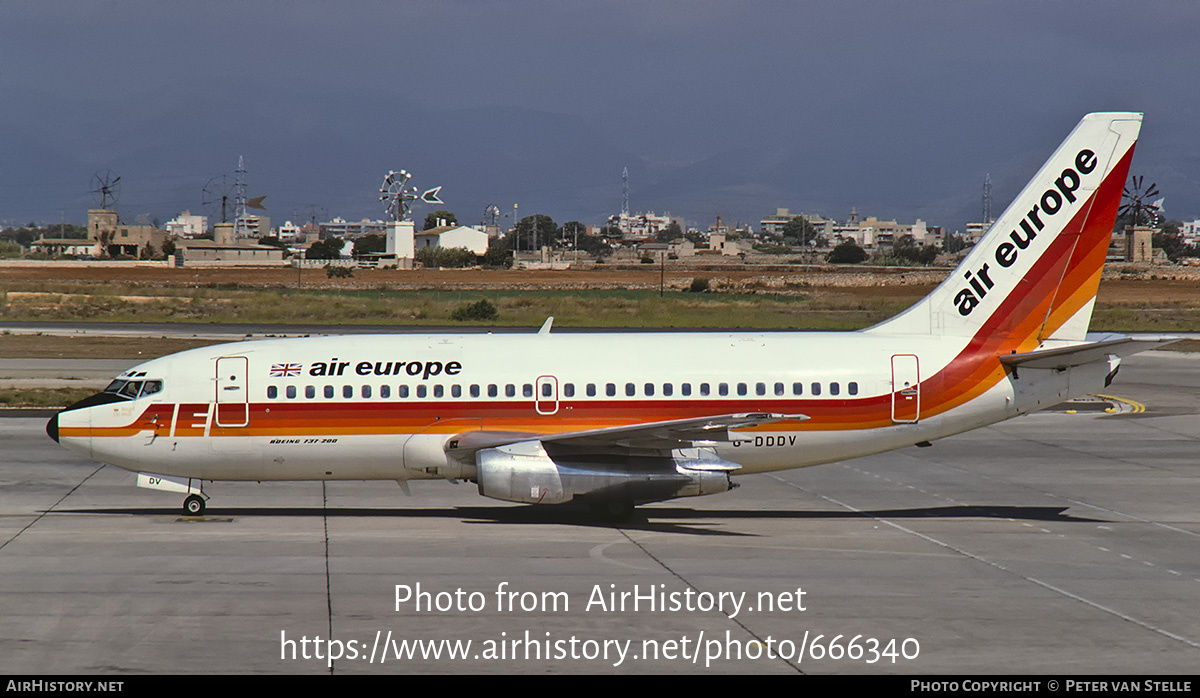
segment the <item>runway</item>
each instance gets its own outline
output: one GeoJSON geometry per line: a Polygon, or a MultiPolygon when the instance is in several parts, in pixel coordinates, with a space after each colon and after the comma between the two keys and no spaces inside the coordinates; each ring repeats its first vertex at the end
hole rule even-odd
{"type": "Polygon", "coordinates": [[[1200,660],[1200,355],[1149,351],[1126,361],[1108,393],[1145,406],[1145,412],[1046,412],[915,448],[838,464],[741,478],[734,492],[647,506],[626,526],[601,524],[573,508],[532,508],[484,499],[468,484],[414,482],[410,499],[393,483],[214,483],[206,518],[181,517],[182,496],[134,488],[134,474],[87,461],[58,447],[43,433],[44,419],[0,418],[0,437],[5,445],[0,484],[0,674],[217,672],[306,673],[706,673],[1191,674],[1200,660]],[[398,603],[396,587],[415,598],[418,583],[432,608],[419,609],[412,598],[398,603]]]}

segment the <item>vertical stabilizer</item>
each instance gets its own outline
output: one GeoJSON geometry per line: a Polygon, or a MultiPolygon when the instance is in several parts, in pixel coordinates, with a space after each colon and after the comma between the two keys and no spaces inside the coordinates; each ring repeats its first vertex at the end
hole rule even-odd
{"type": "Polygon", "coordinates": [[[864,331],[873,333],[928,334],[978,338],[1003,337],[1027,348],[1045,339],[1082,340],[1085,336],[1117,212],[1142,118],[1141,113],[1095,113],[1086,115],[953,273],[927,297],[896,317],[864,331]]]}

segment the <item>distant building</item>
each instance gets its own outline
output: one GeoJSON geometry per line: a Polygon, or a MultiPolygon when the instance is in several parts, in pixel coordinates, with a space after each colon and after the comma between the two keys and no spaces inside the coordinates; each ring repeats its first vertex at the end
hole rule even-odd
{"type": "Polygon", "coordinates": [[[425,247],[460,248],[466,248],[478,256],[486,254],[489,243],[489,237],[486,232],[467,226],[440,226],[415,235],[415,249],[419,250],[425,247]]]}
{"type": "Polygon", "coordinates": [[[736,256],[740,254],[748,254],[753,252],[753,243],[748,240],[728,240],[726,234],[722,233],[715,233],[709,236],[709,250],[725,256],[736,256]]]}
{"type": "Polygon", "coordinates": [[[682,218],[671,217],[669,213],[662,215],[658,215],[651,213],[627,214],[622,213],[608,217],[608,225],[615,227],[621,231],[623,238],[630,239],[642,239],[655,237],[658,232],[667,229],[673,221],[678,224],[681,231],[685,229],[685,223],[682,218]]]}
{"type": "Polygon", "coordinates": [[[1179,229],[1180,235],[1184,243],[1188,245],[1200,245],[1200,219],[1187,222],[1182,222],[1179,229]]]}
{"type": "Polygon", "coordinates": [[[258,239],[271,236],[271,221],[270,217],[261,215],[247,214],[240,219],[243,238],[258,239]]]}
{"type": "Polygon", "coordinates": [[[138,259],[160,253],[167,238],[167,231],[150,225],[128,225],[119,223],[117,211],[109,209],[90,209],[88,213],[88,231],[89,239],[98,241],[104,254],[111,257],[124,255],[138,259]]]}
{"type": "Polygon", "coordinates": [[[339,217],[327,222],[321,223],[319,237],[325,239],[333,237],[340,238],[354,238],[369,234],[387,235],[388,225],[386,221],[363,219],[357,222],[348,222],[339,217]]]}
{"type": "Polygon", "coordinates": [[[206,240],[188,240],[178,244],[175,254],[175,263],[177,267],[198,266],[277,266],[284,264],[284,249],[272,246],[240,244],[228,245],[206,240]]]}
{"type": "Polygon", "coordinates": [[[70,238],[43,238],[31,243],[30,247],[32,252],[41,252],[53,256],[100,257],[102,252],[101,244],[98,240],[70,238]]]}
{"type": "Polygon", "coordinates": [[[964,242],[970,245],[977,244],[989,230],[995,221],[986,222],[968,223],[964,234],[964,242]]]}
{"type": "Polygon", "coordinates": [[[301,240],[303,233],[302,229],[290,220],[279,226],[277,230],[277,236],[280,241],[285,242],[295,242],[301,240]]]}
{"type": "Polygon", "coordinates": [[[206,216],[194,215],[186,210],[166,223],[165,228],[168,235],[178,239],[186,239],[195,238],[203,235],[207,232],[208,220],[206,216]]]}
{"type": "Polygon", "coordinates": [[[760,235],[766,237],[780,237],[784,235],[786,226],[795,216],[802,216],[812,225],[818,235],[830,240],[834,235],[835,221],[817,215],[805,214],[792,214],[788,208],[778,208],[773,216],[764,217],[760,222],[760,235]]]}

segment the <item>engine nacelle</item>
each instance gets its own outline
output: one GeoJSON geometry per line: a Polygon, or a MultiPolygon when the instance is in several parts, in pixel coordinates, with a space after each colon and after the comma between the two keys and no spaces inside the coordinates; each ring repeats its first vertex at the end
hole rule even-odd
{"type": "Polygon", "coordinates": [[[481,495],[505,501],[550,504],[567,502],[578,496],[586,496],[590,499],[641,503],[724,492],[737,487],[730,481],[730,473],[741,466],[722,459],[706,449],[677,449],[668,456],[621,456],[586,454],[549,454],[540,441],[528,441],[479,451],[476,455],[478,489],[481,495]]]}

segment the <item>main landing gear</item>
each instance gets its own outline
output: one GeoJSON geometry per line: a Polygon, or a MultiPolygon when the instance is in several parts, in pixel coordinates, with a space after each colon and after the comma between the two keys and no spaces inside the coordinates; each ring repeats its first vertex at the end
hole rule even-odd
{"type": "Polygon", "coordinates": [[[206,507],[205,501],[200,495],[192,494],[184,500],[183,509],[185,516],[198,516],[203,515],[206,507]]]}

